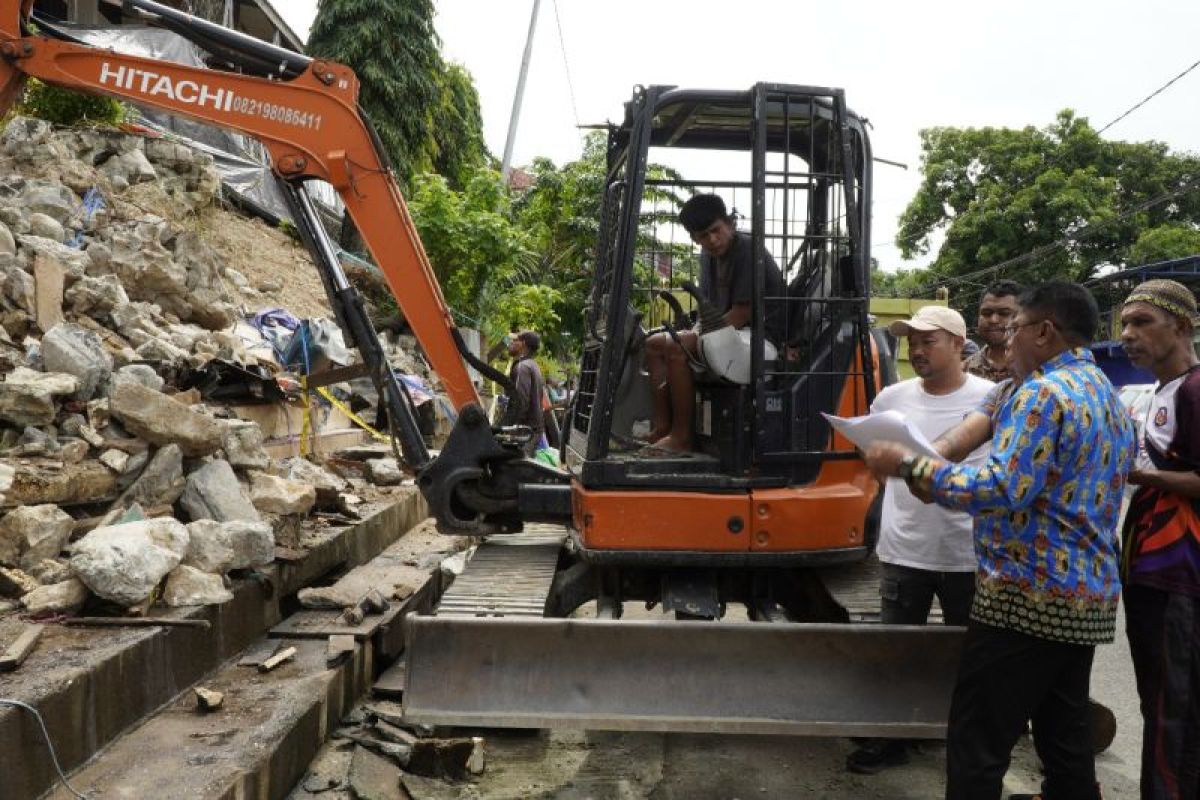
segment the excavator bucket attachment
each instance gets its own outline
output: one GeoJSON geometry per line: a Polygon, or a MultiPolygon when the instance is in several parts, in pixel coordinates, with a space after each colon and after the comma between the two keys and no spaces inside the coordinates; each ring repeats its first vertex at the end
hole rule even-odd
{"type": "Polygon", "coordinates": [[[943,737],[963,635],[963,628],[789,623],[521,618],[473,618],[412,615],[406,620],[407,660],[404,714],[414,723],[461,726],[746,733],[829,736],[943,737]]]}

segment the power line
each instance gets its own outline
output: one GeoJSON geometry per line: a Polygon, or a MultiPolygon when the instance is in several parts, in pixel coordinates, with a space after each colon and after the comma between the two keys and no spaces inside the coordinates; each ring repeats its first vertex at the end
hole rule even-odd
{"type": "Polygon", "coordinates": [[[1174,190],[1153,197],[1117,215],[1085,227],[1074,235],[1069,234],[1026,253],[978,270],[925,284],[915,290],[912,294],[925,291],[931,287],[955,285],[991,274],[996,275],[1002,270],[1035,260],[1088,237],[1107,227],[1148,209],[1173,199],[1200,185],[1200,176],[1194,176],[1174,190]]]}
{"type": "Polygon", "coordinates": [[[576,124],[577,129],[581,128],[580,118],[578,112],[573,84],[561,21],[557,0],[553,0],[553,6],[557,31],[564,65],[565,74],[567,81],[570,100],[572,109],[576,124]]]}
{"type": "Polygon", "coordinates": [[[1097,131],[1097,135],[1102,134],[1110,128],[1127,117],[1175,83],[1200,66],[1200,60],[1197,61],[1154,91],[1113,120],[1097,131]]]}

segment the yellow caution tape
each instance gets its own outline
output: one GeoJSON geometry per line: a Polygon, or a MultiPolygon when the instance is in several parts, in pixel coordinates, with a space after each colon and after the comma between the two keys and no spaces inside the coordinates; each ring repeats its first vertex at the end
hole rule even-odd
{"type": "Polygon", "coordinates": [[[380,432],[366,422],[346,405],[337,399],[324,387],[319,387],[316,391],[325,399],[345,415],[355,424],[371,435],[371,437],[379,441],[386,442],[392,441],[389,436],[380,432]]]}

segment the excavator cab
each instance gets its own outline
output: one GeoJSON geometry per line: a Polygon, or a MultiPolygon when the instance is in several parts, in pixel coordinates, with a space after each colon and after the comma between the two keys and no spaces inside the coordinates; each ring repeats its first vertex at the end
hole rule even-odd
{"type": "Polygon", "coordinates": [[[874,484],[849,443],[833,435],[823,414],[865,414],[887,370],[880,367],[886,344],[872,337],[868,317],[871,156],[868,132],[838,89],[761,83],[747,91],[684,90],[666,86],[640,87],[626,107],[625,119],[608,132],[608,165],[578,391],[564,438],[563,460],[578,485],[575,520],[582,552],[594,560],[645,560],[639,551],[673,550],[672,561],[712,562],[711,553],[758,554],[765,565],[861,560],[871,545],[874,484]],[[683,288],[699,284],[700,249],[675,219],[681,202],[700,192],[721,195],[756,254],[769,254],[783,274],[784,292],[767,293],[763,264],[755,262],[749,359],[734,380],[698,365],[694,437],[698,452],[675,457],[646,457],[635,438],[649,427],[651,391],[642,353],[648,336],[692,325],[701,301],[683,288]],[[604,495],[615,492],[626,502],[636,494],[678,504],[679,511],[618,530],[594,519],[611,506],[604,495]],[[756,498],[759,502],[743,517],[737,507],[756,498]],[[689,495],[714,495],[713,502],[699,502],[689,495]],[[779,321],[768,332],[765,319],[779,321]]]}

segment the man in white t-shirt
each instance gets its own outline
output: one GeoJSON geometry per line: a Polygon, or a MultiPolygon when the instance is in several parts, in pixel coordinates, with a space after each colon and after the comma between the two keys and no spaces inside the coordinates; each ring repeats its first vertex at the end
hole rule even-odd
{"type": "MultiPolygon", "coordinates": [[[[883,624],[926,624],[934,596],[939,599],[946,624],[966,625],[974,593],[976,563],[970,515],[927,503],[912,494],[904,480],[890,478],[885,485],[877,554],[882,566],[880,593],[883,624]]],[[[968,331],[960,313],[944,306],[925,306],[909,320],[894,322],[889,329],[894,335],[907,337],[910,363],[918,376],[882,389],[872,404],[870,412],[899,411],[931,441],[955,426],[977,408],[995,384],[964,371],[962,353],[968,331]]],[[[902,740],[867,739],[847,759],[847,769],[868,775],[908,761],[908,745],[902,740]]],[[[985,444],[964,460],[968,463],[983,463],[989,447],[985,444]]]]}

